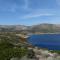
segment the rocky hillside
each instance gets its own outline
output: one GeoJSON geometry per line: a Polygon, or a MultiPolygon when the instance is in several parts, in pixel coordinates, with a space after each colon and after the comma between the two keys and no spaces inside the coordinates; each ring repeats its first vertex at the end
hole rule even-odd
{"type": "Polygon", "coordinates": [[[56,33],[56,32],[60,33],[60,25],[56,24],[40,24],[38,25],[29,26],[19,25],[0,25],[0,32],[16,32],[16,31],[20,32],[24,31],[22,32],[28,32],[31,33],[29,32],[35,33],[36,32],[49,33],[56,33]]]}
{"type": "Polygon", "coordinates": [[[60,25],[50,24],[39,24],[41,25],[36,25],[32,27],[32,31],[37,32],[50,33],[60,32],[60,25]]]}

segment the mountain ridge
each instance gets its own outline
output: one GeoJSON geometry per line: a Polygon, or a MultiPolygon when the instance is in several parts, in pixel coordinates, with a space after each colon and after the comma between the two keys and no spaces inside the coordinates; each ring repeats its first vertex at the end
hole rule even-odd
{"type": "Polygon", "coordinates": [[[30,33],[30,32],[33,33],[37,32],[50,33],[60,32],[60,24],[53,24],[43,23],[41,24],[34,25],[30,26],[20,25],[0,25],[0,32],[8,32],[13,31],[11,32],[20,31],[26,31],[30,33]]]}

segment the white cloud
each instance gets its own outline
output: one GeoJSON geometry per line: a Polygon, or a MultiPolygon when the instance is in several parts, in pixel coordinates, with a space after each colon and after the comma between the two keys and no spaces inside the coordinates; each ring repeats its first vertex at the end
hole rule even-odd
{"type": "Polygon", "coordinates": [[[27,19],[39,17],[46,16],[53,16],[54,14],[45,13],[43,14],[29,14],[22,17],[20,18],[23,19],[27,19]]]}

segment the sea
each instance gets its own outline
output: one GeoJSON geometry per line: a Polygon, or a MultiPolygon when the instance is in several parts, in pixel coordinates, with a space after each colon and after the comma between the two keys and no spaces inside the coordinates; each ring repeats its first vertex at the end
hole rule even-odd
{"type": "Polygon", "coordinates": [[[36,46],[40,48],[45,48],[51,50],[60,50],[60,34],[41,34],[39,35],[30,35],[32,36],[28,37],[27,42],[33,45],[34,46],[36,46]]]}

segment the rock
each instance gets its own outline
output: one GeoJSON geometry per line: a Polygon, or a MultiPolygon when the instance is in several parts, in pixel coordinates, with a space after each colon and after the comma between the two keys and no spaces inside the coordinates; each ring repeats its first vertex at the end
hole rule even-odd
{"type": "Polygon", "coordinates": [[[58,56],[57,55],[56,60],[60,60],[60,56],[58,56]]]}
{"type": "Polygon", "coordinates": [[[55,60],[54,57],[49,57],[45,60],[55,60]]]}
{"type": "Polygon", "coordinates": [[[20,60],[20,58],[12,58],[9,60],[20,60]]]}

